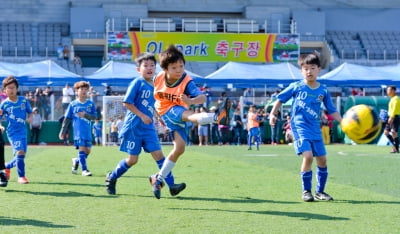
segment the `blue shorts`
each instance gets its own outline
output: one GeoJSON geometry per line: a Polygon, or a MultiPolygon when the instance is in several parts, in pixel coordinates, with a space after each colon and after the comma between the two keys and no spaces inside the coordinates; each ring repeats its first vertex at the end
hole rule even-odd
{"type": "Polygon", "coordinates": [[[171,136],[173,136],[175,131],[176,131],[180,134],[184,141],[188,140],[187,139],[187,135],[185,130],[186,128],[186,122],[182,120],[182,116],[183,112],[187,110],[185,107],[181,106],[174,106],[169,109],[167,113],[166,113],[162,116],[161,117],[165,124],[167,128],[171,133],[171,136]]]}
{"type": "Polygon", "coordinates": [[[154,129],[132,129],[127,131],[122,135],[121,140],[120,151],[128,153],[130,155],[140,155],[142,147],[145,152],[150,153],[161,149],[157,133],[154,129]]]}
{"type": "Polygon", "coordinates": [[[13,137],[8,136],[9,141],[11,146],[12,146],[14,155],[17,151],[19,151],[23,150],[26,154],[27,150],[27,138],[13,137]]]}
{"type": "Polygon", "coordinates": [[[77,140],[74,140],[74,145],[76,149],[79,149],[79,147],[84,147],[91,148],[92,146],[92,141],[90,140],[86,140],[81,139],[77,140]]]}
{"type": "Polygon", "coordinates": [[[260,134],[260,129],[259,127],[256,127],[249,129],[248,134],[248,136],[259,136],[260,134]]]}
{"type": "Polygon", "coordinates": [[[314,156],[318,157],[319,156],[326,156],[326,152],[324,143],[322,139],[320,140],[310,140],[308,139],[304,140],[298,139],[300,140],[295,140],[293,145],[294,145],[295,150],[296,154],[300,155],[301,154],[306,151],[312,151],[313,155],[314,156]]]}
{"type": "Polygon", "coordinates": [[[208,136],[208,126],[210,125],[199,125],[198,128],[198,136],[208,136]]]}

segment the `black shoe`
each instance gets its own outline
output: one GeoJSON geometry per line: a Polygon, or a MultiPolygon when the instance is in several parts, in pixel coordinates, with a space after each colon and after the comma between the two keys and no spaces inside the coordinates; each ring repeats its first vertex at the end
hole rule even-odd
{"type": "Polygon", "coordinates": [[[305,190],[304,192],[303,190],[302,199],[306,202],[310,202],[314,201],[314,198],[311,192],[312,191],[305,190]]]}
{"type": "Polygon", "coordinates": [[[169,188],[171,196],[175,196],[177,195],[186,188],[186,184],[184,183],[180,183],[182,184],[175,184],[169,187],[171,188],[169,188]]]}
{"type": "Polygon", "coordinates": [[[330,195],[324,192],[316,192],[314,197],[316,200],[325,201],[330,201],[334,200],[330,195]]]}
{"type": "Polygon", "coordinates": [[[5,172],[4,171],[0,171],[0,187],[6,187],[8,183],[8,180],[5,172]]]}
{"type": "Polygon", "coordinates": [[[108,173],[106,177],[106,181],[105,179],[106,185],[106,189],[107,193],[111,195],[115,195],[116,193],[116,185],[117,179],[112,179],[110,176],[111,173],[108,173]]]}

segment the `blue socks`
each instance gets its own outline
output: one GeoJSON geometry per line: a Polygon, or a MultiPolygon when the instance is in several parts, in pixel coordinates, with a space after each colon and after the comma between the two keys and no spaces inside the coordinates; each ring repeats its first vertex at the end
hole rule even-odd
{"type": "Polygon", "coordinates": [[[311,191],[312,185],[312,171],[308,171],[306,172],[301,172],[300,175],[301,173],[302,185],[303,191],[308,190],[306,191],[311,191]]]}
{"type": "Polygon", "coordinates": [[[126,162],[126,159],[124,159],[120,161],[117,166],[114,170],[114,171],[111,172],[110,177],[113,179],[118,179],[120,177],[130,168],[126,162]]]}
{"type": "Polygon", "coordinates": [[[82,172],[83,171],[87,170],[87,167],[86,160],[88,156],[85,152],[81,151],[79,151],[78,156],[78,158],[82,168],[82,172]]]}
{"type": "Polygon", "coordinates": [[[18,177],[24,177],[25,175],[25,165],[24,158],[25,160],[25,155],[17,155],[8,163],[5,166],[6,169],[10,169],[14,167],[18,167],[17,168],[18,177]]]}
{"type": "Polygon", "coordinates": [[[317,167],[316,180],[317,178],[316,191],[317,192],[324,192],[325,187],[328,175],[327,167],[323,168],[317,167]]]}
{"type": "MultiPolygon", "coordinates": [[[[316,190],[314,190],[318,193],[321,192],[325,192],[324,191],[328,176],[328,172],[327,167],[323,168],[319,167],[317,167],[316,178],[316,190]]],[[[305,172],[301,172],[302,185],[303,191],[306,190],[311,191],[312,185],[312,171],[309,171],[305,172]]]]}
{"type": "MultiPolygon", "coordinates": [[[[174,183],[174,177],[171,171],[164,179],[167,184],[169,187],[173,185],[174,183]]],[[[165,160],[165,158],[161,158],[163,159],[156,161],[157,164],[159,169],[161,169],[165,160]]]]}

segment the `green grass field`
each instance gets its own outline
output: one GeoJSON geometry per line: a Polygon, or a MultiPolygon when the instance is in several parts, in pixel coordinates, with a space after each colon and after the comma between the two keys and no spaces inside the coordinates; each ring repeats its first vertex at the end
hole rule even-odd
{"type": "MultiPolygon", "coordinates": [[[[398,233],[400,229],[400,154],[389,154],[390,148],[372,145],[327,145],[328,155],[329,177],[326,191],[336,199],[332,202],[318,202],[306,203],[301,200],[301,184],[299,176],[301,157],[295,156],[292,146],[282,145],[278,146],[262,145],[260,151],[248,151],[246,146],[190,146],[180,159],[174,170],[176,182],[187,182],[187,188],[178,197],[171,197],[167,189],[163,189],[162,198],[158,200],[154,198],[147,177],[158,171],[156,165],[149,154],[141,154],[139,162],[117,181],[117,196],[109,196],[105,191],[104,182],[105,174],[114,167],[126,154],[119,152],[118,147],[94,147],[88,161],[89,168],[95,176],[85,177],[70,174],[71,158],[77,154],[73,147],[57,146],[29,147],[26,162],[26,172],[31,184],[21,185],[16,182],[16,169],[12,170],[11,180],[7,188],[0,188],[1,203],[0,226],[0,233],[398,233]]],[[[7,160],[11,159],[11,148],[6,146],[7,160]]],[[[163,146],[164,152],[168,153],[172,146],[163,146]]]]}

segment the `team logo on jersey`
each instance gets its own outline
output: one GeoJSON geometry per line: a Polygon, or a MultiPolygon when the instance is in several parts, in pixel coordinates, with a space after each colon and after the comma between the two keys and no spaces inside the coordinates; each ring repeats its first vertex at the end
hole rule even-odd
{"type": "Polygon", "coordinates": [[[318,98],[318,100],[322,102],[324,97],[323,95],[319,95],[318,98]]]}
{"type": "Polygon", "coordinates": [[[21,110],[25,110],[26,109],[26,105],[25,102],[22,102],[21,105],[21,110]]]}

